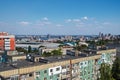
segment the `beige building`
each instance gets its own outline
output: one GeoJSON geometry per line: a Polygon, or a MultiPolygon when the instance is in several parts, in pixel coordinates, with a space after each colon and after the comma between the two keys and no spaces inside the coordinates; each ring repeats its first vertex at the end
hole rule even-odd
{"type": "Polygon", "coordinates": [[[0,78],[3,80],[3,79],[8,80],[89,80],[87,79],[93,80],[97,80],[97,78],[99,75],[99,67],[103,60],[104,61],[107,63],[113,62],[112,59],[116,55],[112,56],[111,54],[116,54],[116,49],[111,49],[109,50],[105,50],[99,51],[98,50],[96,54],[88,54],[88,56],[87,57],[77,56],[69,56],[67,55],[63,57],[62,55],[61,58],[55,57],[50,57],[42,58],[43,62],[39,62],[39,59],[41,59],[41,57],[38,57],[34,58],[35,62],[32,62],[24,60],[17,61],[16,63],[4,64],[3,63],[0,67],[0,78]],[[49,61],[49,63],[44,62],[46,61],[49,61]]]}

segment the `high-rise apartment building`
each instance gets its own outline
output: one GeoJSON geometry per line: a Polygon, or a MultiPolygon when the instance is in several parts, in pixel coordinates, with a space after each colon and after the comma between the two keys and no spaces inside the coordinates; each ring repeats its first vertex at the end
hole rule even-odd
{"type": "Polygon", "coordinates": [[[0,32],[0,50],[12,50],[10,51],[15,50],[15,36],[14,35],[10,35],[6,32],[0,32]]]}

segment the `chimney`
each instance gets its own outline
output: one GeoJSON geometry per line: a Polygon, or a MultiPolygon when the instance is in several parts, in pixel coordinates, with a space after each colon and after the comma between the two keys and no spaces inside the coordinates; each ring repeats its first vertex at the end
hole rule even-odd
{"type": "Polygon", "coordinates": [[[78,55],[79,51],[77,50],[75,50],[75,56],[78,57],[78,55]]]}

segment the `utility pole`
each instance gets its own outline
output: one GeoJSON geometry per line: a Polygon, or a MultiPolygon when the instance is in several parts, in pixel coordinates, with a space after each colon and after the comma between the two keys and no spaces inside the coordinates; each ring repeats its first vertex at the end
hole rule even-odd
{"type": "Polygon", "coordinates": [[[70,58],[70,80],[72,80],[72,62],[70,58]]]}

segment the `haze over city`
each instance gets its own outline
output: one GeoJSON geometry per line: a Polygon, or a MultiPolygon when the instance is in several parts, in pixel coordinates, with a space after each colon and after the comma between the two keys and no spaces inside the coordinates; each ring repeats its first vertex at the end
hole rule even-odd
{"type": "Polygon", "coordinates": [[[94,35],[99,33],[99,32],[115,34],[120,34],[119,29],[120,31],[120,15],[119,17],[120,11],[120,0],[1,0],[0,3],[0,32],[8,32],[12,34],[26,34],[24,35],[30,34],[34,34],[36,35],[41,34],[39,35],[47,34],[66,35],[77,35],[81,34],[88,35],[94,35]]]}

